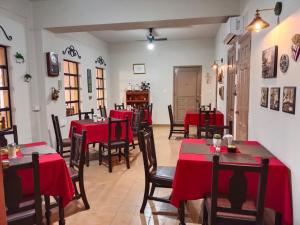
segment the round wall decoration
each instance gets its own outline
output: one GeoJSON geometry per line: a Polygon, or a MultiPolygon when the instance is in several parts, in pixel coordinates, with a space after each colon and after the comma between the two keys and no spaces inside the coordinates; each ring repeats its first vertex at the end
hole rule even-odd
{"type": "Polygon", "coordinates": [[[280,59],[280,69],[282,73],[286,73],[288,69],[289,65],[289,56],[287,54],[283,54],[280,59]]]}

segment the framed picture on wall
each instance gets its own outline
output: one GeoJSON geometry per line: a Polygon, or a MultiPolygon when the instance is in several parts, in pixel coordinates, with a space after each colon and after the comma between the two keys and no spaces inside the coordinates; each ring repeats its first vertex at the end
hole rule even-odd
{"type": "Polygon", "coordinates": [[[270,48],[263,51],[262,54],[262,77],[265,78],[273,78],[277,77],[277,70],[278,52],[278,46],[274,46],[270,48]]]}
{"type": "Polygon", "coordinates": [[[268,105],[268,96],[269,88],[267,87],[262,87],[261,90],[261,105],[262,107],[266,107],[267,109],[268,105]]]}
{"type": "Polygon", "coordinates": [[[270,109],[274,110],[279,111],[280,103],[280,88],[278,87],[274,87],[270,89],[270,109]]]}
{"type": "Polygon", "coordinates": [[[136,74],[146,74],[145,64],[133,64],[133,73],[136,74]]]}
{"type": "Polygon", "coordinates": [[[91,69],[87,69],[87,81],[88,89],[88,93],[92,93],[92,82],[91,69]]]}
{"type": "Polygon", "coordinates": [[[287,113],[294,114],[295,114],[296,95],[296,87],[284,87],[283,90],[283,96],[282,111],[287,113]]]}
{"type": "Polygon", "coordinates": [[[57,54],[53,52],[47,52],[46,54],[47,64],[48,76],[59,76],[59,69],[58,54],[57,54]]]}

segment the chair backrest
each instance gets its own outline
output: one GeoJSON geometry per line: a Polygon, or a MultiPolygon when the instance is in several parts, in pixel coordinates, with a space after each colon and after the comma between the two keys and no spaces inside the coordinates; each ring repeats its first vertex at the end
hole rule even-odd
{"type": "Polygon", "coordinates": [[[78,114],[79,116],[79,120],[83,120],[82,119],[84,120],[93,119],[94,113],[94,109],[90,109],[92,110],[88,112],[81,112],[80,109],[78,114]]]}
{"type": "Polygon", "coordinates": [[[152,118],[153,104],[154,103],[150,103],[148,106],[149,117],[150,115],[152,118]]]}
{"type": "Polygon", "coordinates": [[[7,210],[8,220],[8,224],[10,224],[10,217],[12,221],[13,220],[18,220],[13,222],[15,224],[23,224],[21,221],[19,222],[18,218],[24,220],[26,219],[33,222],[32,224],[41,225],[42,223],[42,202],[40,188],[39,158],[39,154],[35,151],[32,155],[32,160],[26,159],[26,162],[14,165],[12,165],[4,170],[4,185],[5,199],[5,203],[7,210]],[[32,169],[32,175],[34,195],[34,200],[31,205],[27,206],[22,210],[22,202],[27,199],[22,194],[22,190],[23,180],[19,175],[18,171],[24,169],[32,169]],[[25,214],[27,213],[22,214],[22,211],[27,211],[29,209],[35,209],[35,215],[25,214]],[[21,215],[23,216],[14,216],[15,214],[21,215]]]}
{"type": "Polygon", "coordinates": [[[124,103],[123,103],[119,105],[115,103],[114,106],[116,111],[117,110],[124,110],[125,108],[125,107],[124,103]]]}
{"type": "Polygon", "coordinates": [[[73,127],[72,130],[71,150],[70,157],[70,167],[75,168],[79,171],[79,176],[83,175],[83,170],[85,162],[85,158],[86,138],[86,130],[82,131],[82,134],[77,134],[75,131],[75,127],[73,127]]]}
{"type": "Polygon", "coordinates": [[[152,127],[148,127],[147,129],[143,130],[140,131],[138,137],[139,142],[139,146],[142,152],[143,156],[144,167],[145,175],[146,179],[150,179],[151,175],[151,173],[157,169],[157,162],[155,146],[154,140],[153,131],[152,127]]]}
{"type": "Polygon", "coordinates": [[[132,121],[132,130],[133,134],[138,135],[139,132],[141,128],[141,111],[136,110],[133,112],[132,121]]]}
{"type": "Polygon", "coordinates": [[[125,141],[128,145],[129,141],[128,135],[129,129],[129,124],[128,117],[127,115],[125,119],[113,119],[109,117],[108,120],[108,145],[110,145],[114,142],[125,141]]]}
{"type": "Polygon", "coordinates": [[[211,212],[210,225],[216,225],[219,216],[223,213],[239,214],[254,216],[256,219],[256,224],[263,224],[264,203],[268,170],[269,159],[262,159],[261,165],[245,165],[237,164],[219,163],[219,155],[213,155],[213,172],[212,179],[211,204],[211,212]],[[243,205],[247,198],[247,189],[248,183],[246,173],[257,173],[259,176],[259,181],[256,202],[256,210],[251,210],[242,208],[243,205]],[[218,196],[218,183],[220,175],[220,171],[230,171],[234,173],[230,178],[228,185],[229,194],[227,196],[230,203],[230,208],[219,206],[217,204],[218,196]]]}
{"type": "Polygon", "coordinates": [[[207,104],[209,105],[200,105],[199,103],[199,108],[203,111],[212,111],[211,103],[207,104]]]}
{"type": "Polygon", "coordinates": [[[171,126],[173,126],[174,122],[173,114],[172,110],[172,106],[170,105],[168,105],[168,109],[170,122],[171,126]]]}
{"type": "Polygon", "coordinates": [[[206,133],[206,137],[208,137],[208,133],[212,135],[213,136],[215,134],[221,134],[219,135],[224,136],[224,134],[233,134],[233,122],[231,121],[230,120],[228,125],[221,126],[213,125],[209,125],[207,128],[206,133]]]}
{"type": "Polygon", "coordinates": [[[101,117],[106,118],[107,118],[107,115],[106,108],[104,105],[103,108],[100,104],[99,109],[101,117]]]}
{"type": "Polygon", "coordinates": [[[5,136],[9,135],[13,135],[14,143],[18,145],[18,140],[17,127],[18,126],[14,125],[13,124],[12,129],[4,130],[0,131],[0,147],[8,146],[7,145],[8,143],[6,138],[5,136]]]}
{"type": "MultiPolygon", "coordinates": [[[[56,150],[58,154],[63,155],[63,140],[62,138],[60,126],[58,116],[54,116],[53,114],[54,118],[54,123],[53,121],[55,131],[56,139],[56,150]]],[[[53,120],[53,117],[52,118],[53,120]]]]}

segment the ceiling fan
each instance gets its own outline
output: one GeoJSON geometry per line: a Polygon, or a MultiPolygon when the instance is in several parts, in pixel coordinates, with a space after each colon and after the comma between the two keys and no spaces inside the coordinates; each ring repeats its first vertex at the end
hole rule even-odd
{"type": "Polygon", "coordinates": [[[167,38],[165,37],[157,37],[159,36],[154,30],[154,28],[149,28],[149,33],[150,34],[146,35],[146,37],[149,43],[151,43],[155,41],[167,41],[167,38]]]}

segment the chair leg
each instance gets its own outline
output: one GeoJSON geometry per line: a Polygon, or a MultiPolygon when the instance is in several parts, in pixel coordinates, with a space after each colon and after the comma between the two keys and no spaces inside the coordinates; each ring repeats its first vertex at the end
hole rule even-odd
{"type": "Polygon", "coordinates": [[[87,199],[85,190],[84,185],[83,177],[81,177],[79,181],[79,184],[80,194],[82,198],[83,202],[85,206],[85,209],[89,209],[90,207],[88,202],[87,199]]]}
{"type": "Polygon", "coordinates": [[[170,139],[172,135],[173,129],[172,125],[170,128],[170,131],[168,139],[170,139]]]}
{"type": "Polygon", "coordinates": [[[89,167],[89,149],[87,144],[86,155],[86,166],[89,167]]]}
{"type": "Polygon", "coordinates": [[[112,170],[112,159],[111,154],[111,150],[109,147],[108,152],[108,161],[109,171],[111,174],[112,170]]]}
{"type": "Polygon", "coordinates": [[[50,225],[50,219],[51,215],[50,206],[50,196],[46,196],[46,195],[44,196],[45,202],[45,212],[46,224],[49,225],[50,225]]]}
{"type": "Polygon", "coordinates": [[[135,149],[135,145],[134,140],[133,138],[132,143],[133,149],[135,149]]]}
{"type": "Polygon", "coordinates": [[[146,205],[148,199],[149,191],[150,182],[146,180],[145,181],[145,185],[144,196],[141,208],[140,209],[140,213],[144,213],[144,212],[146,205]]]}
{"type": "Polygon", "coordinates": [[[103,149],[101,144],[99,142],[99,165],[103,164],[102,163],[102,149],[103,149]]]}
{"type": "Polygon", "coordinates": [[[59,225],[65,225],[64,213],[63,202],[61,197],[58,198],[59,212],[59,225]]]}
{"type": "Polygon", "coordinates": [[[127,145],[124,149],[124,153],[126,162],[127,169],[130,169],[129,154],[129,148],[127,145]]]}
{"type": "Polygon", "coordinates": [[[149,196],[153,197],[153,196],[156,186],[152,183],[150,192],[149,196]]]}
{"type": "Polygon", "coordinates": [[[75,197],[78,197],[79,195],[79,194],[76,183],[77,182],[73,181],[73,185],[75,190],[75,197]]]}
{"type": "Polygon", "coordinates": [[[121,153],[121,148],[119,148],[118,151],[118,155],[119,163],[121,161],[122,151],[121,153]]]}
{"type": "Polygon", "coordinates": [[[207,209],[205,205],[205,201],[207,200],[204,200],[203,211],[202,223],[203,225],[207,225],[208,223],[208,214],[207,209]]]}

